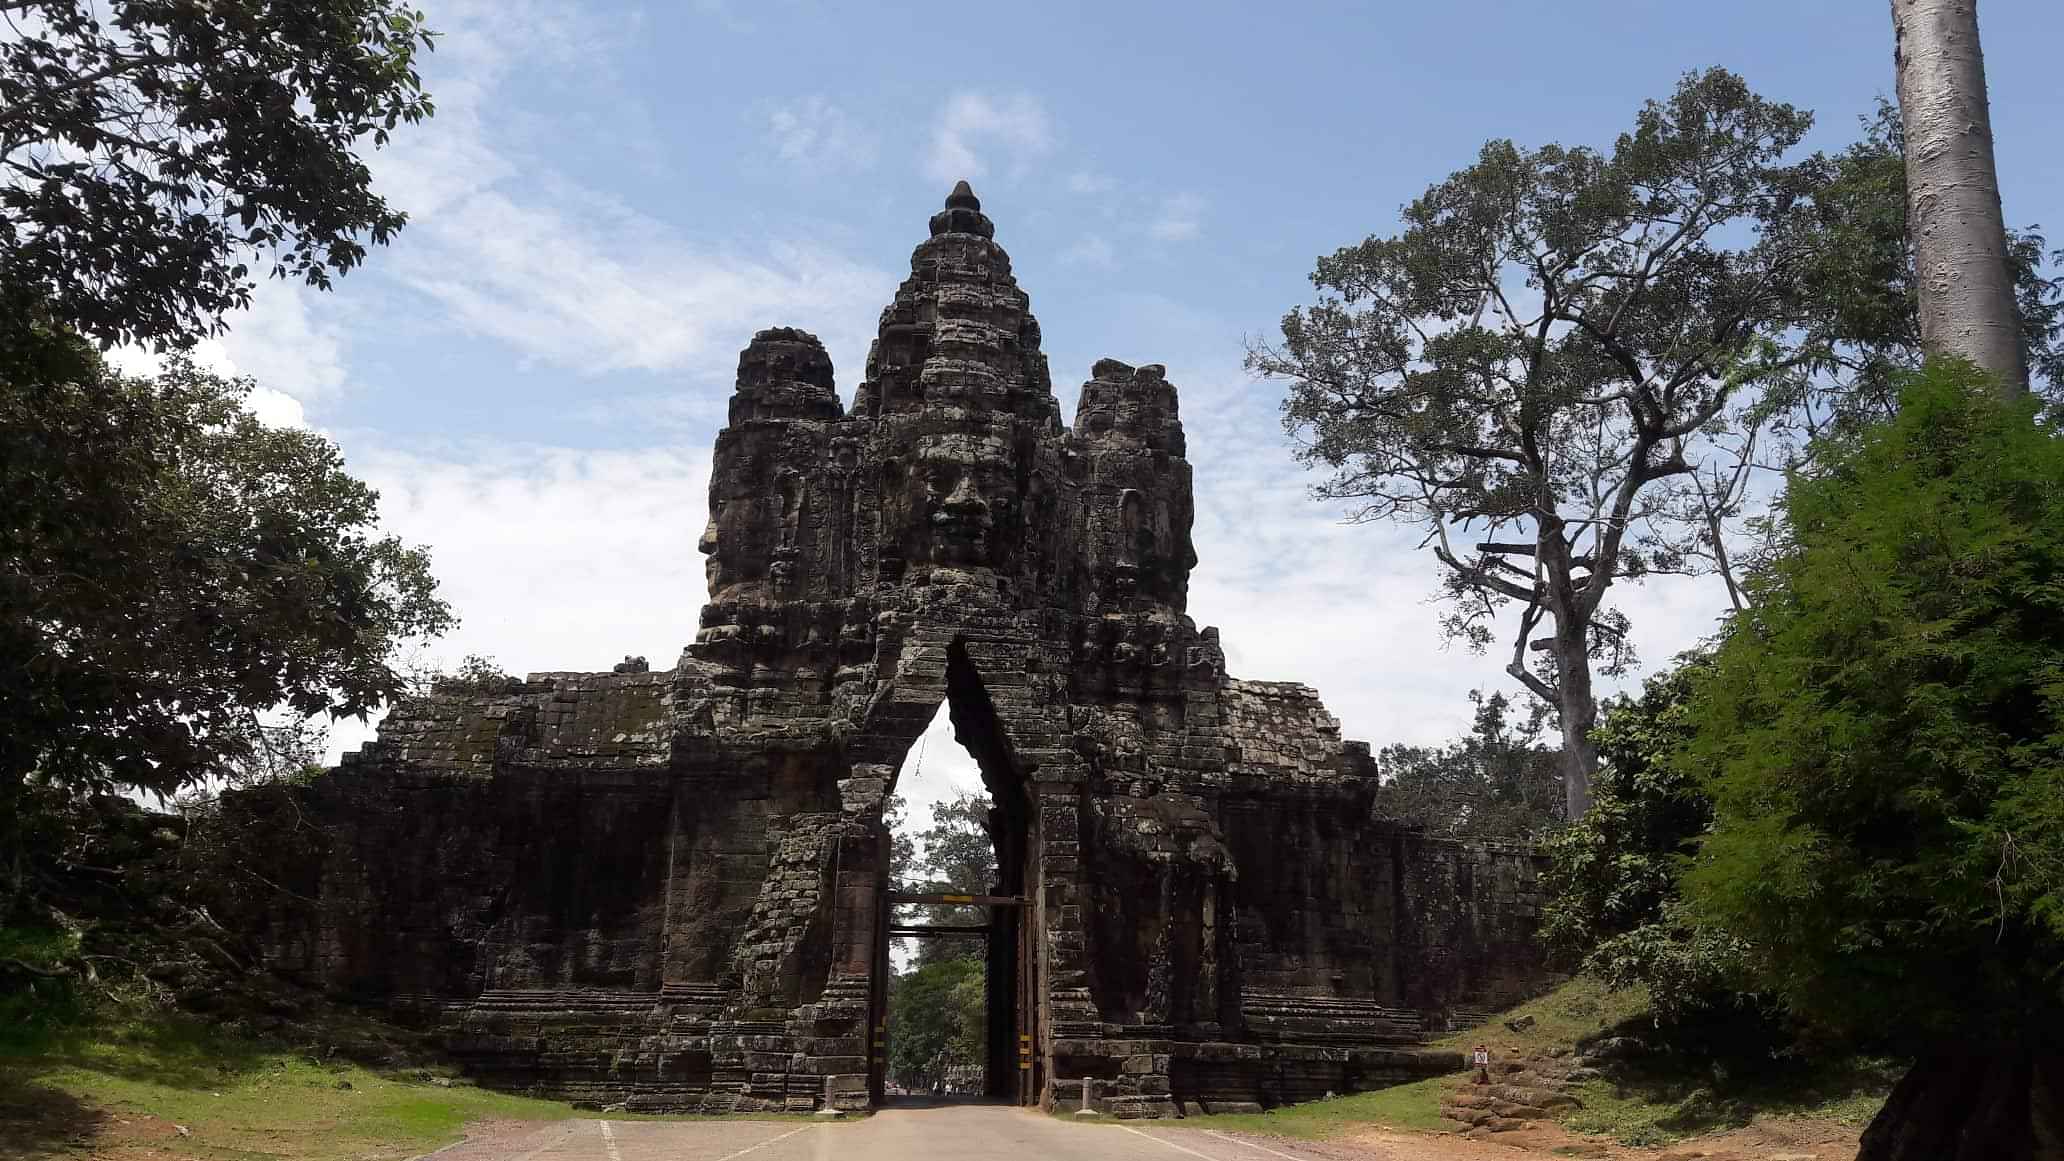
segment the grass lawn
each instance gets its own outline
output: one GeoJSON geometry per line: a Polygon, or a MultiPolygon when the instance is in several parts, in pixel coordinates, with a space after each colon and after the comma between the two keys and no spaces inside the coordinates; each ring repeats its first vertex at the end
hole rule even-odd
{"type": "Polygon", "coordinates": [[[1646,1016],[1650,1009],[1649,995],[1643,986],[1614,992],[1593,977],[1576,975],[1545,995],[1495,1015],[1483,1024],[1434,1041],[1435,1046],[1467,1049],[1479,1043],[1510,1049],[1539,1049],[1572,1048],[1582,1039],[1646,1016]],[[1520,1022],[1532,1016],[1533,1024],[1517,1032],[1507,1027],[1507,1022],[1520,1022]]]}
{"type": "MultiPolygon", "coordinates": [[[[35,1045],[0,1049],[0,1155],[12,1160],[98,1155],[127,1158],[176,1142],[178,1154],[210,1161],[384,1161],[415,1156],[459,1139],[467,1123],[487,1117],[547,1121],[594,1115],[563,1103],[490,1092],[427,1070],[385,1072],[345,1063],[319,1063],[295,1052],[265,1047],[186,1018],[159,1017],[109,1026],[68,1029],[35,1045]]],[[[611,1119],[644,1119],[617,1113],[611,1119]]]]}
{"type": "Polygon", "coordinates": [[[1288,1106],[1258,1114],[1220,1114],[1181,1120],[1182,1127],[1256,1132],[1308,1139],[1321,1138],[1363,1127],[1378,1126],[1413,1131],[1430,1131],[1452,1126],[1442,1124],[1439,1107],[1444,1094],[1467,1073],[1457,1073],[1379,1090],[1288,1106]]]}

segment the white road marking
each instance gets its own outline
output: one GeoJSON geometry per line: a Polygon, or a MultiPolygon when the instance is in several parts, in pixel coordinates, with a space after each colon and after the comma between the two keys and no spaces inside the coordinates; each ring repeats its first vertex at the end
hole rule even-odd
{"type": "Polygon", "coordinates": [[[763,1147],[788,1138],[815,1126],[805,1125],[747,1147],[717,1159],[717,1161],[729,1161],[753,1152],[763,1147]]]}
{"type": "Polygon", "coordinates": [[[1283,1158],[1287,1161],[1304,1161],[1296,1156],[1269,1147],[1232,1137],[1214,1130],[1201,1130],[1208,1135],[1235,1144],[1258,1150],[1279,1158],[1283,1158]]]}
{"type": "Polygon", "coordinates": [[[1216,1158],[1212,1158],[1208,1155],[1145,1132],[1122,1125],[1113,1127],[1141,1136],[1175,1150],[1191,1156],[1201,1158],[1205,1161],[1220,1161],[1216,1158]]]}
{"type": "Polygon", "coordinates": [[[622,1157],[611,1125],[606,1119],[599,1122],[609,1161],[622,1161],[622,1157]]]}

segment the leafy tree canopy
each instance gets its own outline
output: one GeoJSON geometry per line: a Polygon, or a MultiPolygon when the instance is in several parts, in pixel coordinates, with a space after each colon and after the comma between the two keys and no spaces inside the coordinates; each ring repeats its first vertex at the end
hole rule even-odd
{"type": "MultiPolygon", "coordinates": [[[[932,804],[930,825],[911,838],[898,836],[891,858],[901,860],[893,869],[914,890],[945,893],[987,894],[997,885],[997,864],[994,842],[989,830],[990,803],[984,793],[964,790],[953,798],[932,804]]],[[[924,966],[945,958],[986,959],[987,943],[978,937],[922,940],[917,952],[917,962],[924,966]]],[[[973,925],[987,922],[990,917],[986,907],[934,904],[915,906],[925,922],[953,925],[973,925]]],[[[900,817],[902,806],[900,799],[895,804],[900,817]]]]}
{"type": "Polygon", "coordinates": [[[892,980],[889,1001],[889,1069],[894,1079],[915,1091],[930,1091],[944,1081],[950,1069],[980,1068],[986,1063],[985,970],[981,960],[955,957],[928,963],[892,980]]]}
{"type": "Polygon", "coordinates": [[[169,795],[213,772],[253,759],[262,737],[258,714],[283,705],[300,715],[357,716],[402,692],[407,680],[395,663],[400,645],[451,625],[422,551],[377,533],[376,492],[344,472],[339,449],[315,433],[264,426],[242,407],[250,383],[213,376],[176,357],[155,381],[117,376],[81,340],[36,330],[34,342],[0,345],[0,722],[0,795],[11,799],[25,781],[90,790],[128,786],[169,795]]]}
{"type": "Polygon", "coordinates": [[[1542,935],[1559,953],[1616,988],[1645,984],[1657,1011],[1671,1016],[1731,1005],[1742,949],[1736,939],[1686,923],[1676,884],[1682,866],[1711,821],[1711,802],[1695,769],[1681,754],[1691,738],[1688,703],[1699,681],[1711,670],[1711,658],[1696,653],[1648,681],[1638,697],[1622,697],[1609,704],[1594,735],[1602,760],[1592,809],[1545,844],[1550,858],[1542,935]]]}
{"type": "MultiPolygon", "coordinates": [[[[1619,675],[1631,664],[1626,621],[1607,601],[1616,582],[1662,573],[1720,572],[1738,609],[1745,603],[1734,560],[1758,469],[1784,468],[1811,454],[1812,436],[1885,413],[1891,375],[1919,360],[1912,252],[1905,235],[1905,181],[1895,117],[1881,113],[1859,145],[1836,157],[1795,155],[1811,115],[1754,94],[1737,75],[1718,69],[1688,75],[1666,99],[1647,103],[1610,149],[1489,141],[1476,159],[1404,208],[1402,232],[1371,238],[1321,259],[1312,277],[1318,300],[1284,316],[1281,341],[1249,352],[1254,371],[1288,380],[1284,423],[1304,439],[1307,464],[1327,473],[1319,497],[1348,503],[1355,518],[1403,522],[1423,531],[1451,604],[1446,629],[1479,650],[1494,644],[1493,621],[1510,612],[1507,673],[1557,711],[1570,817],[1582,816],[1596,764],[1594,674],[1619,675]]],[[[2044,241],[2031,230],[2011,240],[2032,363],[2051,374],[2064,365],[2059,285],[2038,273],[2044,241]]]]}
{"type": "Polygon", "coordinates": [[[418,74],[416,54],[432,44],[421,13],[396,0],[131,0],[107,6],[91,0],[4,0],[0,7],[0,312],[76,329],[102,343],[180,347],[221,330],[223,313],[248,305],[257,267],[322,288],[364,258],[363,237],[385,244],[406,218],[376,194],[357,148],[433,111],[418,74]]]}
{"type": "Polygon", "coordinates": [[[1544,743],[1548,708],[1538,702],[1528,706],[1521,721],[1507,720],[1512,707],[1503,695],[1471,692],[1475,713],[1471,733],[1442,747],[1388,746],[1380,754],[1383,785],[1378,809],[1388,817],[1426,828],[1430,832],[1465,838],[1531,839],[1543,836],[1563,821],[1563,797],[1556,750],[1544,743]]]}
{"type": "Polygon", "coordinates": [[[1821,475],[1793,480],[1778,517],[1778,551],[1749,578],[1755,601],[1723,643],[1688,708],[1687,760],[1707,772],[1714,822],[1682,884],[1693,921],[1744,943],[1755,983],[1808,1017],[1840,1027],[1962,1038],[2053,1030],[2064,1007],[2064,569],[2064,442],[2034,422],[2035,402],[1999,403],[1984,377],[1966,366],[1935,365],[1903,391],[1896,419],[1843,438],[1825,453],[1821,475]]]}

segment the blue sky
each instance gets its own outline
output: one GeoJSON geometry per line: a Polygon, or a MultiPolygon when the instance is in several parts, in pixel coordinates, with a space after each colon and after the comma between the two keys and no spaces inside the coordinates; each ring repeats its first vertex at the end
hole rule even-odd
{"type": "MultiPolygon", "coordinates": [[[[1813,146],[1839,149],[1892,79],[1890,16],[1882,0],[1524,3],[907,5],[721,0],[679,5],[419,0],[444,36],[426,72],[441,113],[372,159],[378,183],[413,223],[327,296],[272,283],[207,356],[258,378],[265,415],[322,429],[383,492],[389,526],[428,547],[464,624],[434,655],[486,652],[516,670],[604,668],[628,652],[668,666],[693,633],[704,582],[694,544],[704,521],[707,458],[738,351],[756,328],[799,325],[826,338],[849,397],[877,316],[952,179],[971,179],[1032,298],[1064,407],[1098,356],[1167,364],[1182,393],[1199,496],[1193,616],[1222,626],[1237,675],[1316,684],[1354,737],[1433,742],[1466,726],[1470,687],[1505,688],[1494,661],[1439,647],[1427,561],[1402,532],[1348,527],[1309,499],[1274,414],[1280,388],[1246,381],[1241,345],[1305,299],[1315,256],[1395,226],[1399,207],[1496,138],[1608,146],[1643,99],[1665,95],[1682,72],[1719,63],[1744,74],[1760,93],[1817,111],[1813,146]]],[[[2064,226],[2064,88],[2055,78],[2064,2],[1987,0],[1981,15],[2008,221],[2064,226]]],[[[1664,580],[1624,599],[1651,667],[1707,630],[1725,598],[1706,581],[1664,580]]],[[[946,746],[931,746],[937,778],[966,776],[946,746]]]]}

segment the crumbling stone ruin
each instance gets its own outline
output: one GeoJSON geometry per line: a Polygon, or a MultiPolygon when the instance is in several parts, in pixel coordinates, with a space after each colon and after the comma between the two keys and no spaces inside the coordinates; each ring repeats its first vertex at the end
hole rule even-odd
{"type": "Polygon", "coordinates": [[[276,967],[428,1020],[487,1082],[651,1110],[863,1108],[882,1095],[890,847],[881,812],[905,756],[943,701],[992,798],[1000,875],[989,910],[991,1094],[1073,1107],[1089,1077],[1096,1106],[1125,1116],[1285,1102],[1395,1082],[1455,1062],[1411,1047],[1468,1015],[1518,999],[1541,983],[1534,856],[1524,849],[1445,842],[1372,817],[1378,773],[1366,743],[1347,742],[1310,687],[1228,676],[1217,632],[1186,617],[1193,497],[1176,392],[1160,367],[1099,360],[1064,427],[1028,301],[974,194],[962,182],[936,215],[880,325],[852,408],[841,406],[826,349],[799,329],[762,330],[742,353],[727,426],[717,439],[704,551],[710,592],[695,642],[663,673],[632,657],[608,673],[538,673],[503,690],[435,693],[400,704],[374,741],[306,791],[306,809],[332,836],[321,865],[278,873],[313,905],[271,915],[264,932],[276,967]]]}

